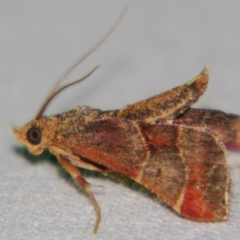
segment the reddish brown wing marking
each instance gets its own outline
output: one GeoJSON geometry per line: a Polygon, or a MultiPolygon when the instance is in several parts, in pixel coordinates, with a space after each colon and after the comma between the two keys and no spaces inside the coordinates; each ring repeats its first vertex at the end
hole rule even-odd
{"type": "Polygon", "coordinates": [[[63,130],[66,134],[62,135],[60,129],[58,132],[58,136],[51,145],[56,146],[61,149],[65,149],[66,152],[70,152],[76,156],[82,156],[90,160],[92,164],[99,164],[109,169],[123,174],[131,178],[136,176],[141,166],[142,161],[144,161],[146,154],[145,147],[137,126],[134,122],[126,121],[121,121],[117,119],[107,119],[103,120],[94,120],[80,126],[74,127],[74,122],[72,127],[73,131],[69,131],[67,135],[64,128],[63,130]]]}
{"type": "Polygon", "coordinates": [[[227,114],[223,112],[215,110],[195,109],[188,109],[185,113],[179,116],[175,122],[178,123],[190,126],[201,126],[209,128],[212,134],[213,134],[221,141],[222,141],[229,150],[240,150],[240,116],[232,114],[227,114]]]}
{"type": "Polygon", "coordinates": [[[227,208],[228,194],[228,180],[225,150],[219,143],[216,138],[202,129],[192,128],[182,126],[160,125],[152,125],[140,123],[141,130],[146,140],[149,151],[150,152],[144,164],[140,174],[136,180],[148,188],[172,207],[177,212],[183,216],[196,221],[218,221],[226,218],[228,212],[227,208]]]}
{"type": "Polygon", "coordinates": [[[155,124],[148,124],[143,122],[121,121],[114,119],[93,121],[81,127],[77,133],[69,133],[68,138],[62,138],[60,142],[54,144],[58,146],[64,146],[66,151],[70,149],[75,155],[84,156],[94,163],[102,165],[108,169],[117,172],[135,180],[146,187],[154,193],[181,215],[187,218],[197,221],[218,221],[227,218],[228,179],[225,152],[224,148],[215,137],[207,132],[202,128],[197,128],[164,124],[159,125],[155,124]],[[69,143],[68,139],[69,137],[76,140],[69,143]]]}

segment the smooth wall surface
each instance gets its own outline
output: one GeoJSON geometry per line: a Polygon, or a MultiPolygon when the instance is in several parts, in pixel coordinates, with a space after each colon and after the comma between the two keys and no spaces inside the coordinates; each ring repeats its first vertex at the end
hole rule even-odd
{"type": "Polygon", "coordinates": [[[0,1],[0,29],[1,33],[0,50],[0,114],[0,239],[219,239],[239,239],[240,207],[240,153],[229,152],[228,160],[232,184],[229,220],[221,223],[198,223],[182,219],[159,201],[140,192],[108,179],[91,177],[87,178],[91,184],[106,186],[102,188],[95,188],[94,192],[102,211],[102,220],[97,237],[92,232],[96,215],[90,202],[61,168],[53,161],[42,159],[38,161],[29,161],[27,156],[16,151],[21,145],[15,140],[11,130],[12,125],[21,126],[33,118],[44,98],[50,91],[56,81],[74,61],[97,43],[111,27],[124,9],[128,7],[127,13],[117,28],[98,50],[82,63],[67,80],[74,80],[84,75],[97,65],[102,65],[88,80],[62,93],[47,109],[46,115],[60,113],[81,104],[105,110],[121,108],[126,105],[146,98],[187,82],[201,71],[207,65],[210,70],[210,82],[207,92],[194,107],[218,109],[227,112],[240,114],[239,102],[240,82],[240,3],[236,1],[161,1],[157,0],[147,1],[132,0],[86,1],[0,1]]]}

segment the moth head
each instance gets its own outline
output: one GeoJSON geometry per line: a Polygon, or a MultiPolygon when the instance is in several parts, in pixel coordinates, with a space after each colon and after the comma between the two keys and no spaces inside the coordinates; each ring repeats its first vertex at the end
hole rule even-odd
{"type": "MultiPolygon", "coordinates": [[[[47,107],[54,97],[60,93],[63,90],[82,81],[92,74],[99,66],[96,66],[95,68],[82,78],[68,84],[67,84],[60,88],[58,88],[59,84],[64,80],[69,73],[71,69],[59,80],[50,94],[46,99],[40,109],[37,113],[34,119],[21,128],[13,127],[13,132],[18,141],[25,145],[32,154],[37,155],[41,154],[47,146],[51,140],[54,134],[56,126],[56,118],[47,118],[43,116],[43,114],[47,107]]],[[[78,65],[78,61],[72,68],[73,69],[78,65]]]]}
{"type": "Polygon", "coordinates": [[[46,147],[46,141],[44,136],[45,136],[43,127],[41,125],[43,124],[38,124],[42,122],[34,120],[28,123],[24,126],[20,128],[13,126],[13,132],[17,140],[26,146],[31,153],[35,155],[39,155],[43,152],[46,147]]]}

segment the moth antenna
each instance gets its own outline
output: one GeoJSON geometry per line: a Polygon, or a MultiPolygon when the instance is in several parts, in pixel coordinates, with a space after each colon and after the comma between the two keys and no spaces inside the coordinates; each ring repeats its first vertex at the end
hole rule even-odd
{"type": "Polygon", "coordinates": [[[77,60],[63,75],[56,84],[50,94],[49,97],[56,92],[59,86],[69,75],[74,69],[90,55],[95,51],[102,45],[115,29],[122,19],[125,14],[127,10],[127,7],[122,13],[115,23],[114,24],[110,29],[96,45],[86,53],[77,60]]]}
{"type": "Polygon", "coordinates": [[[49,96],[43,104],[36,116],[35,119],[38,120],[43,114],[48,105],[55,96],[63,90],[82,81],[89,77],[96,69],[100,67],[101,66],[97,66],[86,75],[80,79],[77,80],[73,82],[67,84],[63,86],[59,89],[54,92],[54,93],[49,96]]]}
{"type": "Polygon", "coordinates": [[[96,67],[90,72],[85,76],[82,78],[66,85],[59,89],[58,89],[60,85],[69,75],[74,69],[90,55],[95,51],[102,45],[115,29],[122,19],[125,14],[127,10],[127,8],[124,9],[124,10],[113,26],[110,29],[98,43],[91,49],[76,61],[63,75],[58,81],[55,85],[53,89],[48,96],[44,102],[42,106],[38,112],[35,118],[35,119],[39,119],[43,114],[46,109],[47,106],[54,97],[60,92],[64,89],[70,86],[80,82],[82,81],[92,74],[99,66],[96,67]]]}

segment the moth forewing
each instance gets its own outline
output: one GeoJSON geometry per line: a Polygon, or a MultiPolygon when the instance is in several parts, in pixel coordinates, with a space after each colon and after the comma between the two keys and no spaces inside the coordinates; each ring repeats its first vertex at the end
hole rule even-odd
{"type": "Polygon", "coordinates": [[[205,91],[208,85],[209,73],[208,69],[204,68],[200,74],[185,84],[167,91],[158,95],[131,105],[129,105],[114,114],[119,118],[134,120],[141,120],[152,123],[157,121],[161,119],[174,119],[178,116],[183,113],[193,105],[205,91]]]}
{"type": "Polygon", "coordinates": [[[122,174],[138,182],[154,193],[181,215],[187,218],[198,221],[217,221],[225,219],[227,215],[228,178],[226,160],[225,147],[220,141],[205,128],[201,127],[190,127],[178,124],[150,124],[142,121],[120,120],[115,118],[103,119],[101,117],[87,122],[77,129],[77,125],[70,128],[68,134],[61,135],[61,127],[57,130],[61,137],[55,140],[54,144],[59,150],[54,150],[53,153],[58,156],[63,156],[71,164],[91,169],[97,166],[101,166],[97,170],[107,175],[107,169],[122,174]],[[81,158],[77,159],[75,156],[83,156],[89,160],[84,167],[84,162],[81,158]],[[101,167],[106,168],[106,172],[101,167]]]}

